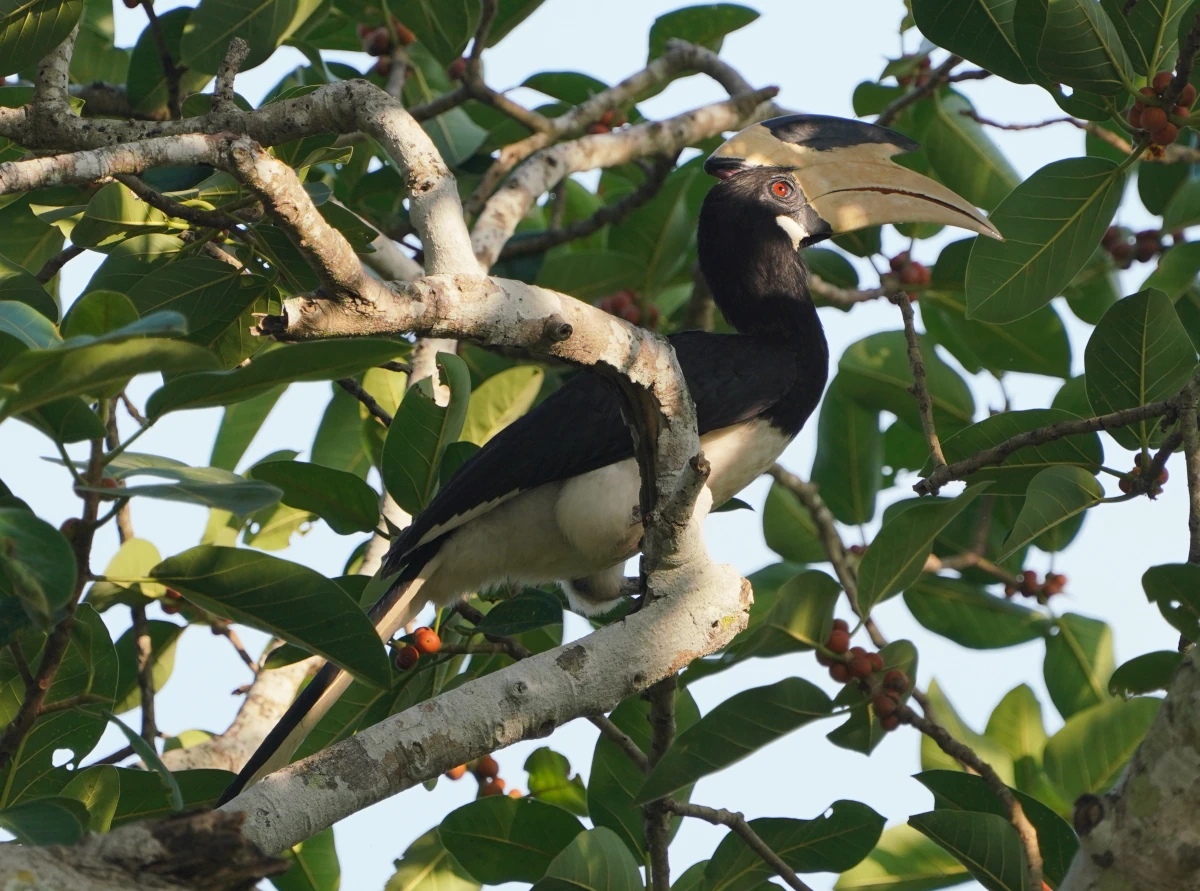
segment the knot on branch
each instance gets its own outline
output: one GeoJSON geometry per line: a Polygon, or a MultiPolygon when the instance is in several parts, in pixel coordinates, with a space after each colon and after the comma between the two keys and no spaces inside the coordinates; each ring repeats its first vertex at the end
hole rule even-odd
{"type": "Polygon", "coordinates": [[[567,322],[560,316],[556,314],[546,320],[543,331],[544,336],[547,341],[551,343],[560,343],[569,339],[574,333],[572,325],[567,322]]]}
{"type": "Polygon", "coordinates": [[[1077,833],[1081,838],[1089,835],[1106,817],[1106,808],[1102,798],[1093,794],[1086,794],[1079,797],[1075,802],[1072,822],[1077,833]]]}

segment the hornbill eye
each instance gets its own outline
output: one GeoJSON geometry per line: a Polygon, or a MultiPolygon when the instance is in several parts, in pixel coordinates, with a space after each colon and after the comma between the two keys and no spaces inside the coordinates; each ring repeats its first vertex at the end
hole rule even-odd
{"type": "Polygon", "coordinates": [[[770,186],[772,193],[777,197],[781,199],[786,199],[791,197],[794,192],[794,188],[791,184],[784,180],[776,180],[770,186]]]}

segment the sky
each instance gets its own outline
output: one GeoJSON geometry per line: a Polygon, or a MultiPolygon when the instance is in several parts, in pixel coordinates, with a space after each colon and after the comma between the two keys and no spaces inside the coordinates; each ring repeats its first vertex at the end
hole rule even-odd
{"type": "MultiPolygon", "coordinates": [[[[902,0],[844,0],[838,3],[750,0],[762,18],[728,38],[720,54],[756,86],[778,85],[780,105],[797,110],[853,116],[850,99],[855,83],[873,77],[901,50],[902,0]]],[[[1171,480],[1162,496],[1091,510],[1076,543],[1056,559],[1034,552],[1029,568],[1064,572],[1070,581],[1052,606],[1104,619],[1114,627],[1117,664],[1147,651],[1173,648],[1178,637],[1141,593],[1140,576],[1148,565],[1187,559],[1187,502],[1182,459],[1170,460],[1171,480]]],[[[894,824],[932,807],[931,796],[910,776],[920,770],[915,732],[892,733],[869,758],[833,747],[823,737],[833,726],[819,722],[779,740],[753,757],[698,782],[693,801],[759,816],[815,817],[840,798],[863,800],[894,824]]],[[[648,30],[656,16],[685,4],[663,0],[549,0],[484,58],[486,77],[495,88],[514,87],[536,71],[578,70],[613,83],[645,65],[648,30]]],[[[998,651],[969,651],[922,629],[897,597],[876,609],[877,622],[889,639],[910,638],[920,650],[919,684],[936,678],[963,717],[978,730],[1003,694],[1023,681],[1038,691],[1048,731],[1062,725],[1044,690],[1041,641],[998,651]]],[[[345,890],[381,889],[403,849],[449,811],[474,797],[474,782],[442,782],[431,793],[417,788],[344,820],[335,830],[345,890]]],[[[251,679],[226,642],[197,627],[182,636],[173,676],[156,702],[160,729],[170,734],[193,728],[224,730],[241,701],[229,692],[251,679]]],[[[53,444],[22,423],[0,425],[4,482],[55,525],[79,512],[66,472],[42,459],[54,456],[53,444]]],[[[324,383],[291,386],[248,451],[243,467],[280,448],[299,449],[303,461],[330,390],[324,383]]],[[[834,686],[809,655],[751,661],[691,687],[703,713],[738,691],[798,674],[833,692],[834,686]]],[[[139,441],[136,449],[206,466],[221,409],[172,414],[139,441]]],[[[713,556],[746,574],[778,559],[762,543],[761,514],[738,511],[708,519],[707,538],[713,556]]],[[[203,508],[134,499],[133,528],[167,556],[198,543],[207,517],[203,508]]],[[[960,85],[984,115],[1003,122],[1031,122],[1061,114],[1043,91],[993,78],[960,85]]],[[[1083,154],[1082,133],[1061,126],[1018,133],[991,133],[1023,177],[1051,160],[1083,154]]],[[[525,790],[523,763],[533,749],[548,744],[586,774],[597,732],[578,720],[543,740],[515,745],[496,754],[509,784],[525,790]]],[[[870,302],[847,313],[821,310],[833,357],[869,333],[900,328],[898,310],[884,302],[870,302]]],[[[357,541],[319,525],[287,550],[273,553],[336,576],[357,541]]],[[[723,98],[720,88],[698,75],[676,83],[640,107],[649,117],[662,117],[723,98]]],[[[710,855],[725,830],[688,820],[671,849],[673,874],[710,855]]],[[[237,90],[255,103],[303,58],[286,47],[261,66],[238,77],[237,90]]],[[[1011,375],[1006,383],[1015,408],[1046,407],[1061,382],[1028,375],[1011,375]]],[[[807,477],[814,456],[815,421],[793,442],[781,460],[786,467],[807,477]]],[[[67,303],[79,293],[101,258],[88,252],[63,270],[63,293],[67,303]]],[[[118,43],[131,46],[144,24],[144,14],[116,3],[118,43]]],[[[980,418],[1004,403],[993,379],[970,376],[980,418]]],[[[1072,341],[1074,373],[1079,373],[1089,330],[1060,305],[1072,341]]],[[[1152,222],[1130,188],[1117,220],[1137,230],[1152,222]]],[[[101,571],[118,544],[111,524],[98,538],[92,566],[101,571]]],[[[1132,456],[1103,436],[1107,466],[1131,468],[1132,456]]],[[[913,258],[929,262],[954,234],[918,244],[913,258]]],[[[1125,294],[1134,291],[1152,267],[1138,265],[1124,275],[1125,294]]],[[[760,510],[769,486],[760,479],[742,497],[760,510]]],[[[140,404],[157,383],[143,376],[129,390],[140,404]]],[[[105,615],[115,638],[128,622],[116,608],[105,615]]],[[[804,876],[816,891],[832,888],[834,875],[804,876]]],[[[96,754],[120,748],[124,741],[111,729],[96,754]]],[[[367,69],[368,56],[341,53],[329,55],[367,69]]],[[[246,629],[242,635],[254,653],[266,636],[246,629]]],[[[585,633],[582,621],[567,621],[567,636],[585,633]]],[[[916,50],[920,37],[911,31],[902,45],[916,50]]],[[[194,3],[158,0],[157,10],[194,3]]],[[[889,256],[904,247],[898,240],[884,247],[889,256]]],[[[874,283],[873,273],[860,261],[865,283],[874,283]]],[[[892,500],[909,494],[903,486],[887,494],[892,500]]],[[[1101,477],[1110,494],[1117,494],[1113,478],[1101,477]]]]}

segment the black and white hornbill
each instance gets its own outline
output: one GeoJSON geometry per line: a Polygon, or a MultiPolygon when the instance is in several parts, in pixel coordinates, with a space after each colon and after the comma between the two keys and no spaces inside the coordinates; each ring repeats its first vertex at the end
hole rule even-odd
{"type": "MultiPolygon", "coordinates": [[[[929,222],[957,226],[994,237],[1000,235],[977,210],[941,184],[892,162],[891,156],[919,147],[902,134],[866,123],[818,115],[787,115],[752,126],[729,139],[707,159],[704,170],[718,179],[703,203],[698,226],[698,260],[714,300],[737,334],[684,331],[670,338],[696,406],[702,448],[712,468],[708,482],[713,504],[723,503],[764,472],[798,433],[820,400],[828,373],[828,350],[798,249],[840,233],[889,222],[929,222]]],[[[392,545],[381,570],[396,581],[370,614],[386,641],[428,601],[443,606],[464,595],[506,580],[528,583],[561,582],[572,606],[588,615],[607,611],[621,595],[625,562],[639,550],[639,475],[616,389],[597,374],[584,370],[489,442],[459,469],[392,545]]],[[[226,800],[250,782],[286,764],[302,740],[348,685],[349,676],[327,664],[304,690],[226,793],[226,800]]]]}

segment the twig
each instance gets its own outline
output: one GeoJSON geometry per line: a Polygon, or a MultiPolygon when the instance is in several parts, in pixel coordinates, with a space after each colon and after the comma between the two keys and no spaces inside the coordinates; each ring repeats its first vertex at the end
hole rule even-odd
{"type": "Polygon", "coordinates": [[[33,686],[35,682],[31,671],[22,649],[18,640],[14,638],[9,644],[9,649],[16,668],[26,690],[33,686]]]}
{"type": "Polygon", "coordinates": [[[983,450],[963,460],[936,468],[929,476],[917,482],[913,488],[920,495],[935,494],[949,481],[962,479],[984,467],[1002,463],[1007,457],[1022,448],[1039,445],[1069,436],[1118,428],[1163,415],[1174,409],[1171,400],[1164,400],[1095,417],[1063,421],[1019,434],[991,448],[983,450]]]}
{"type": "Polygon", "coordinates": [[[90,704],[108,703],[111,701],[105,697],[95,694],[78,694],[50,704],[43,704],[38,711],[38,717],[90,704]]]}
{"type": "Polygon", "coordinates": [[[140,412],[132,402],[126,392],[123,389],[119,397],[126,410],[129,414],[139,425],[144,426],[148,423],[146,418],[140,412]]]}
{"type": "Polygon", "coordinates": [[[561,228],[548,230],[509,241],[500,253],[500,260],[531,254],[544,252],[558,245],[587,237],[607,225],[619,222],[658,194],[674,166],[675,159],[661,156],[655,159],[646,178],[636,189],[612,204],[600,208],[589,218],[577,221],[561,228]]]}
{"type": "Polygon", "coordinates": [[[338,385],[353,396],[366,407],[370,414],[380,421],[386,427],[390,427],[393,417],[368,393],[362,387],[358,382],[351,378],[343,378],[336,381],[338,385]]]}
{"type": "Polygon", "coordinates": [[[1081,130],[1087,130],[1087,122],[1066,116],[1053,118],[1037,122],[1020,124],[1005,124],[983,117],[972,109],[961,109],[958,113],[983,125],[1006,131],[1023,131],[1043,128],[1058,124],[1069,124],[1081,130]]]}
{"type": "Polygon", "coordinates": [[[955,83],[964,81],[985,79],[992,76],[992,72],[985,69],[976,69],[952,74],[946,78],[946,83],[955,83]]]}
{"type": "Polygon", "coordinates": [[[254,659],[250,656],[236,631],[231,625],[225,622],[215,622],[210,626],[212,634],[224,637],[228,640],[244,663],[256,674],[260,670],[254,659]]]}
{"type": "Polygon", "coordinates": [[[952,53],[941,65],[929,72],[928,78],[913,89],[894,100],[886,106],[874,122],[880,126],[885,126],[892,122],[901,111],[933,92],[951,76],[951,70],[963,61],[962,57],[952,53]]]}
{"type": "Polygon", "coordinates": [[[899,307],[903,318],[909,363],[915,381],[909,390],[917,400],[923,433],[927,442],[935,471],[946,464],[944,455],[934,422],[932,411],[932,400],[927,387],[925,371],[919,338],[915,328],[915,314],[907,294],[901,292],[891,298],[891,302],[899,307]]]}
{"type": "Polygon", "coordinates": [[[1197,53],[1200,49],[1200,13],[1197,13],[1193,20],[1192,26],[1181,44],[1175,67],[1175,72],[1171,82],[1163,93],[1162,98],[1163,106],[1169,110],[1176,104],[1180,95],[1189,82],[1194,65],[1197,53]]]}
{"type": "Polygon", "coordinates": [[[140,694],[142,723],[141,730],[141,738],[152,743],[157,737],[155,710],[155,694],[153,674],[154,667],[152,645],[148,630],[145,607],[140,605],[131,606],[132,626],[136,655],[138,683],[140,694]]]}
{"type": "Polygon", "coordinates": [[[1043,863],[1036,831],[1024,813],[1020,803],[989,763],[982,760],[970,747],[955,739],[945,728],[926,717],[919,715],[906,705],[900,705],[895,712],[902,723],[908,724],[932,739],[945,753],[983,778],[989,788],[1005,808],[1009,820],[1016,830],[1026,853],[1030,889],[1041,888],[1043,863]]]}
{"type": "Polygon", "coordinates": [[[801,479],[778,464],[774,464],[767,472],[778,483],[797,497],[808,511],[818,529],[824,549],[847,595],[848,600],[853,610],[862,620],[864,626],[876,647],[882,649],[888,642],[871,617],[864,615],[858,604],[856,576],[847,559],[845,549],[837,530],[832,513],[819,495],[818,487],[801,479]]]}
{"type": "Polygon", "coordinates": [[[234,107],[234,82],[241,65],[245,60],[249,52],[249,45],[242,37],[234,37],[230,42],[223,60],[217,72],[214,90],[212,96],[212,106],[216,111],[234,107]]]}
{"type": "Polygon", "coordinates": [[[667,810],[681,816],[701,819],[713,824],[726,826],[740,837],[747,846],[775,871],[793,891],[813,891],[783,860],[750,826],[741,813],[733,812],[723,809],[716,809],[668,798],[662,802],[667,810]]]}
{"type": "MultiPolygon", "coordinates": [[[[677,674],[671,674],[650,688],[645,694],[650,704],[649,719],[652,735],[649,763],[651,767],[658,763],[670,747],[675,738],[676,728],[675,700],[677,685],[677,674]]],[[[661,801],[655,801],[643,806],[643,821],[650,863],[650,874],[653,891],[670,891],[670,866],[668,849],[670,832],[670,813],[661,801]]]]}
{"type": "Polygon", "coordinates": [[[154,0],[142,0],[142,6],[147,16],[152,37],[159,52],[161,65],[166,83],[168,98],[168,109],[170,118],[181,118],[180,70],[173,59],[158,17],[153,8],[154,0]]]}
{"type": "Polygon", "coordinates": [[[1194,378],[1185,388],[1179,404],[1182,439],[1185,457],[1189,497],[1189,512],[1188,523],[1190,538],[1188,563],[1200,563],[1200,434],[1197,423],[1197,408],[1199,384],[1194,378]]]}
{"type": "Polygon", "coordinates": [[[473,65],[478,69],[482,52],[486,46],[489,33],[498,11],[498,0],[480,0],[481,12],[479,21],[473,38],[471,51],[468,60],[468,69],[473,65]]]}
{"type": "Polygon", "coordinates": [[[93,762],[88,766],[114,764],[134,755],[134,750],[132,745],[128,745],[116,751],[93,762]]]}
{"type": "Polygon", "coordinates": [[[379,368],[399,373],[412,374],[412,367],[408,364],[393,360],[384,363],[378,366],[379,368]]]}
{"type": "Polygon", "coordinates": [[[851,306],[857,303],[864,302],[880,298],[890,298],[897,293],[896,287],[882,286],[876,288],[860,290],[841,288],[826,281],[819,276],[810,272],[808,282],[810,293],[821,298],[831,304],[839,306],[851,306]]]}
{"type": "Polygon", "coordinates": [[[114,178],[133,192],[139,198],[151,206],[172,217],[178,218],[202,227],[228,231],[237,237],[244,239],[245,234],[238,228],[250,219],[262,218],[261,207],[247,208],[244,212],[247,220],[218,211],[211,211],[186,205],[174,200],[152,188],[137,176],[129,174],[116,174],[114,178]]]}
{"type": "Polygon", "coordinates": [[[84,253],[85,248],[74,244],[70,244],[57,254],[46,261],[41,268],[34,276],[40,283],[45,284],[51,280],[67,263],[84,253]]]}
{"type": "MultiPolygon", "coordinates": [[[[117,521],[118,535],[121,545],[135,537],[129,507],[129,499],[118,499],[112,512],[117,521]]],[[[116,415],[116,409],[119,399],[115,397],[109,401],[105,443],[109,451],[117,449],[120,444],[120,438],[116,415]]],[[[102,523],[98,520],[95,525],[97,529],[102,523]]],[[[143,612],[143,631],[145,617],[143,612]]],[[[122,488],[124,483],[118,483],[122,488]]]]}

